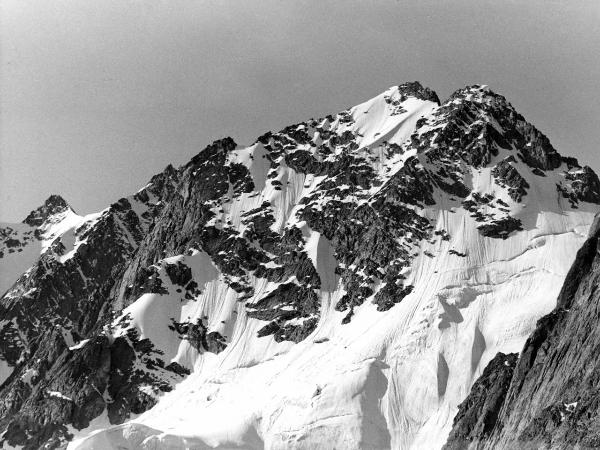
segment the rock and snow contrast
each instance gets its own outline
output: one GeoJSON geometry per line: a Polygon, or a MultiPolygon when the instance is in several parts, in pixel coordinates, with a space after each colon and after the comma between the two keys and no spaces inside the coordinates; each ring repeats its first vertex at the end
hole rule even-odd
{"type": "Polygon", "coordinates": [[[146,449],[224,448],[267,449],[436,449],[447,443],[456,414],[474,414],[462,403],[471,391],[478,403],[489,385],[502,385],[490,408],[502,404],[516,358],[539,319],[553,310],[567,273],[600,207],[600,183],[594,171],[557,152],[544,135],[517,113],[506,99],[483,86],[467,86],[441,104],[436,94],[418,83],[405,83],[348,110],[265,134],[250,146],[237,145],[230,137],[216,141],[179,168],[168,167],[134,195],[121,199],[96,215],[77,216],[61,198],[53,196],[21,224],[0,227],[3,296],[0,302],[0,440],[7,448],[146,449]]]}
{"type": "Polygon", "coordinates": [[[525,449],[596,449],[600,447],[600,393],[598,387],[600,372],[599,356],[600,330],[598,326],[600,318],[598,285],[600,281],[600,216],[593,225],[589,238],[578,252],[576,259],[566,278],[553,311],[539,320],[535,329],[528,339],[518,359],[516,354],[497,356],[474,386],[470,394],[460,406],[445,450],[514,448],[525,449]]]}

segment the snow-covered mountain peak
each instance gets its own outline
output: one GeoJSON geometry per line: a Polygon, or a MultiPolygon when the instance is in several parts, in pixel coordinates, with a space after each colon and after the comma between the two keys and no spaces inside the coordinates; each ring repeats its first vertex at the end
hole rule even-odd
{"type": "Polygon", "coordinates": [[[84,218],[76,214],[68,203],[60,195],[51,195],[40,207],[34,210],[20,223],[0,223],[0,291],[3,295],[8,288],[48,250],[59,237],[83,222],[84,218]]]}
{"type": "Polygon", "coordinates": [[[68,211],[74,212],[69,204],[59,195],[53,194],[46,199],[43,205],[32,211],[30,213],[22,222],[26,224],[37,227],[43,224],[50,216],[68,211]]]}
{"type": "Polygon", "coordinates": [[[498,351],[511,352],[519,348],[539,317],[551,309],[561,281],[600,204],[600,183],[592,170],[558,154],[541,132],[524,120],[505,99],[482,86],[462,88],[441,104],[434,92],[415,82],[401,84],[346,110],[263,134],[250,146],[239,146],[229,137],[214,142],[177,170],[170,165],[136,194],[122,198],[103,211],[54,234],[52,245],[0,301],[0,337],[11,344],[0,348],[6,382],[2,389],[13,394],[4,407],[19,413],[6,418],[4,440],[14,445],[30,442],[58,445],[82,429],[80,438],[94,426],[118,425],[77,443],[81,448],[174,447],[316,448],[323,441],[340,448],[436,448],[443,443],[456,407],[487,363],[498,351]],[[40,364],[50,353],[60,364],[40,364]]]}

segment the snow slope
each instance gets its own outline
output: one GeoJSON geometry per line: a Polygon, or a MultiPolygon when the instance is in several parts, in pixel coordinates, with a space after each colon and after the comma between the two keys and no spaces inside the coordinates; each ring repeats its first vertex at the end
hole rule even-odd
{"type": "MultiPolygon", "coordinates": [[[[282,284],[248,271],[238,281],[247,283],[249,294],[232,289],[232,274],[223,273],[212,257],[198,247],[160,261],[156,265],[164,290],[160,293],[145,293],[114,321],[113,338],[134,328],[163,352],[166,362],[178,362],[192,373],[143,415],[77,440],[70,448],[86,449],[135,448],[223,448],[312,449],[316,448],[407,449],[440,448],[445,442],[458,406],[489,361],[499,352],[519,352],[538,319],[553,309],[558,291],[599,206],[587,201],[572,202],[555,186],[576,189],[568,183],[583,170],[564,161],[544,169],[542,176],[522,158],[508,161],[526,182],[526,194],[518,201],[494,170],[511,152],[522,151],[514,145],[495,146],[488,161],[475,165],[456,158],[450,165],[485,219],[476,217],[459,195],[437,187],[432,190],[433,201],[406,206],[428,220],[433,232],[427,238],[401,241],[411,255],[401,273],[404,284],[413,290],[384,312],[368,301],[352,306],[350,316],[337,305],[349,291],[339,274],[345,266],[333,242],[309,224],[303,212],[305,204],[327,216],[332,201],[349,202],[354,210],[376,203],[376,199],[397,182],[408,179],[404,171],[409,158],[429,173],[435,173],[445,158],[434,152],[441,145],[438,138],[450,127],[446,111],[467,102],[484,111],[491,94],[483,87],[473,87],[439,107],[435,101],[414,97],[394,88],[331,119],[323,119],[317,126],[302,124],[292,131],[306,130],[313,141],[293,144],[324,164],[348,153],[368,163],[377,182],[363,189],[337,181],[335,193],[322,187],[331,180],[325,173],[303,173],[290,166],[286,158],[270,165],[266,140],[230,152],[227,164],[240,164],[248,169],[255,189],[239,194],[231,186],[223,202],[211,208],[215,215],[207,225],[242,236],[249,228],[247,215],[268,202],[273,219],[268,230],[280,234],[295,227],[301,231],[304,251],[319,275],[320,285],[312,288],[320,303],[320,313],[293,318],[284,323],[292,328],[317,319],[316,328],[298,342],[258,335],[268,322],[249,316],[249,307],[274,292],[282,284]],[[221,352],[199,351],[169,323],[202,321],[208,332],[216,332],[228,343],[221,352]],[[190,299],[166,272],[167,266],[180,263],[190,268],[198,290],[190,299]],[[498,236],[485,236],[480,224],[496,222],[501,217],[515,217],[523,227],[498,236]],[[350,129],[354,146],[337,145],[331,153],[318,153],[324,129],[340,136],[350,129]],[[425,151],[414,141],[428,133],[425,151]],[[396,145],[400,151],[390,151],[390,144],[396,145]]],[[[494,117],[485,113],[471,119],[475,125],[460,134],[501,133],[505,131],[494,117]]],[[[390,282],[381,277],[371,284],[371,300],[390,282]]],[[[264,267],[273,270],[281,266],[274,254],[264,267]]],[[[522,146],[538,146],[535,134],[522,146]]],[[[285,283],[305,285],[293,275],[285,283]]],[[[348,216],[335,218],[342,222],[355,220],[348,216]]]]}

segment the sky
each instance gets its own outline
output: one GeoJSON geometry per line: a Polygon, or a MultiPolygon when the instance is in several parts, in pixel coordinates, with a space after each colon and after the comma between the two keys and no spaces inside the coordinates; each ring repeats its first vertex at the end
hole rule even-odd
{"type": "Polygon", "coordinates": [[[231,136],[240,144],[249,144],[266,131],[343,110],[402,82],[417,80],[436,91],[442,100],[466,84],[482,83],[508,98],[521,114],[546,134],[560,153],[574,156],[600,173],[600,1],[596,0],[436,0],[291,0],[101,0],[0,0],[0,221],[20,221],[53,193],[60,194],[81,214],[97,211],[143,187],[153,174],[160,172],[167,164],[182,165],[215,139],[231,136]]]}

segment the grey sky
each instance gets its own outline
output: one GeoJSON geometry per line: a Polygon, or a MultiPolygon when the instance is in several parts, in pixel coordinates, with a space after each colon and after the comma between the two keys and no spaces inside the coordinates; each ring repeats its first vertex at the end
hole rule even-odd
{"type": "Polygon", "coordinates": [[[419,80],[445,98],[456,89],[472,83],[484,83],[507,97],[525,117],[545,132],[561,153],[577,156],[581,162],[600,170],[600,4],[599,0],[506,0],[438,1],[418,0],[362,1],[136,0],[69,1],[59,0],[0,0],[1,15],[0,220],[18,221],[53,192],[63,195],[80,214],[100,210],[120,197],[136,191],[170,162],[181,165],[214,139],[230,135],[239,143],[248,143],[267,130],[276,130],[292,123],[338,111],[369,98],[402,81],[419,80]]]}

